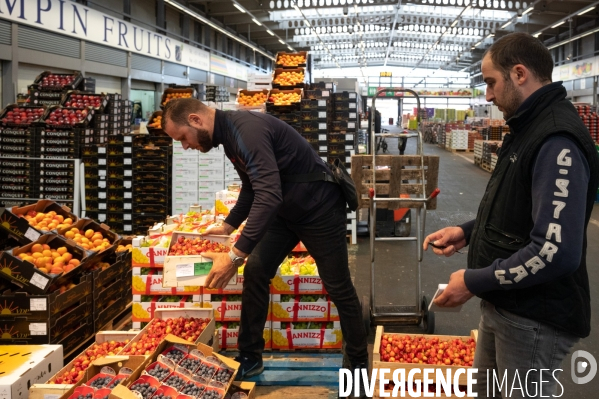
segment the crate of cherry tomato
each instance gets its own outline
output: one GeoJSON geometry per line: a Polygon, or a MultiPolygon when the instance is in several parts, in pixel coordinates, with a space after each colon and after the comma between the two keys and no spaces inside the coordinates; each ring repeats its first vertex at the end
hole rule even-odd
{"type": "Polygon", "coordinates": [[[92,120],[94,112],[92,108],[76,109],[78,108],[67,108],[60,106],[51,106],[46,111],[43,117],[43,121],[47,127],[60,128],[64,128],[87,127],[92,120]]]}
{"type": "Polygon", "coordinates": [[[96,94],[83,91],[70,91],[65,93],[61,101],[61,106],[68,108],[83,109],[92,108],[97,112],[102,113],[104,109],[108,103],[108,99],[105,95],[101,94],[96,94]]]}
{"type": "MultiPolygon", "coordinates": [[[[373,354],[373,369],[388,369],[392,372],[396,369],[405,369],[406,373],[413,368],[429,367],[441,370],[443,374],[450,370],[453,376],[458,369],[472,368],[476,347],[476,342],[478,334],[476,330],[472,330],[470,336],[422,335],[415,334],[385,333],[383,326],[377,326],[373,354]]],[[[460,374],[460,385],[467,385],[467,374],[460,374]]]]}
{"type": "Polygon", "coordinates": [[[80,85],[83,80],[82,74],[79,72],[74,72],[69,74],[59,73],[54,73],[50,71],[45,71],[36,77],[33,84],[38,90],[45,91],[52,91],[75,90],[80,85]]]}
{"type": "Polygon", "coordinates": [[[0,121],[2,122],[2,126],[9,127],[13,127],[26,128],[40,123],[46,110],[46,106],[20,106],[16,104],[10,104],[5,109],[0,112],[0,121]]]}

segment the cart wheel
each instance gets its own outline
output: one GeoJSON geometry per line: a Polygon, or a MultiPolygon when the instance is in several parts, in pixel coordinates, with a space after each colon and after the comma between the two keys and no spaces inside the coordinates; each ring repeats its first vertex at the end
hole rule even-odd
{"type": "Polygon", "coordinates": [[[422,323],[422,328],[426,334],[434,334],[435,327],[435,323],[434,312],[429,312],[428,308],[429,304],[426,296],[423,296],[422,301],[423,318],[422,323]]]}
{"type": "Polygon", "coordinates": [[[386,141],[382,141],[381,146],[382,144],[382,148],[384,153],[388,151],[388,145],[386,141]]]}
{"type": "Polygon", "coordinates": [[[369,297],[365,295],[362,298],[361,304],[363,321],[366,332],[366,336],[368,337],[370,331],[371,323],[371,312],[369,300],[369,297]]]}

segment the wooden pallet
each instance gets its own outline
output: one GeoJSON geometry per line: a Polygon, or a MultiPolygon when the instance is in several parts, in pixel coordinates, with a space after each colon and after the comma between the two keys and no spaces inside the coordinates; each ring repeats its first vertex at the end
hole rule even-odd
{"type": "Polygon", "coordinates": [[[462,149],[446,148],[449,151],[453,153],[465,153],[472,152],[468,149],[462,149]]]}
{"type": "Polygon", "coordinates": [[[338,391],[337,389],[322,387],[289,387],[267,386],[258,386],[255,388],[256,396],[262,399],[279,399],[283,398],[288,399],[304,399],[308,398],[313,399],[338,399],[338,391]]]}
{"type": "MultiPolygon", "coordinates": [[[[352,170],[351,175],[356,185],[359,203],[359,208],[366,208],[370,207],[369,188],[374,186],[377,197],[385,197],[399,198],[405,196],[421,198],[423,190],[428,197],[437,187],[438,181],[439,156],[424,156],[424,174],[425,182],[421,181],[422,176],[421,157],[416,155],[376,155],[376,161],[375,182],[372,181],[373,177],[372,165],[373,161],[373,155],[354,155],[352,159],[352,170]],[[379,167],[387,167],[380,170],[379,167]]],[[[402,201],[377,201],[377,208],[385,209],[416,208],[422,207],[422,202],[402,201]]],[[[434,198],[427,203],[427,209],[432,210],[436,209],[437,200],[434,198]]]]}
{"type": "Polygon", "coordinates": [[[490,164],[486,163],[487,162],[482,162],[480,165],[480,167],[484,170],[489,171],[487,172],[492,173],[493,171],[493,169],[490,164]]]}

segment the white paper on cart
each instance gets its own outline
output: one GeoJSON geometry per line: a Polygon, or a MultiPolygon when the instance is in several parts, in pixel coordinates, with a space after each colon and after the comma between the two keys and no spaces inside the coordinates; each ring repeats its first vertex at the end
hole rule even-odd
{"type": "Polygon", "coordinates": [[[439,284],[436,292],[429,306],[428,310],[434,312],[460,312],[462,307],[462,305],[461,305],[454,307],[443,307],[437,306],[434,302],[435,299],[441,295],[446,288],[448,284],[439,284]]]}

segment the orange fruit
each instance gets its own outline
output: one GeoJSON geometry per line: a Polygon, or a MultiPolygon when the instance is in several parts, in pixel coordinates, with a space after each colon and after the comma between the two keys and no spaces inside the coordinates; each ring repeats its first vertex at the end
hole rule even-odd
{"type": "Polygon", "coordinates": [[[35,253],[35,252],[39,252],[41,253],[44,249],[42,245],[40,244],[35,244],[31,247],[31,251],[35,253]]]}
{"type": "Polygon", "coordinates": [[[90,238],[95,234],[95,231],[91,229],[89,229],[85,231],[85,237],[89,239],[90,238]]]}

